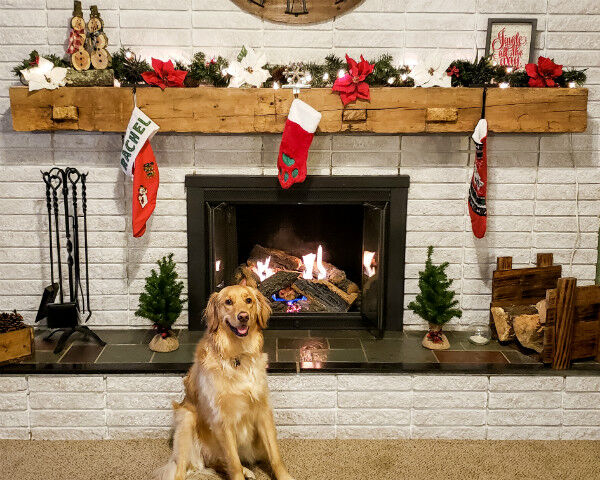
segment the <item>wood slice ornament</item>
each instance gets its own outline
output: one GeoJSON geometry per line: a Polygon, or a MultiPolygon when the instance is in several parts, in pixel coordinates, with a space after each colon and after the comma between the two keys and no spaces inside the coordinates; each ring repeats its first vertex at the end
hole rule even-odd
{"type": "Polygon", "coordinates": [[[91,63],[91,58],[89,53],[85,50],[86,36],[85,30],[86,24],[84,19],[80,1],[75,1],[74,4],[73,16],[71,20],[71,25],[72,29],[70,34],[68,51],[66,52],[71,53],[71,63],[74,69],[80,71],[89,70],[91,63]]]}
{"type": "Polygon", "coordinates": [[[108,38],[103,31],[104,24],[98,11],[97,6],[94,5],[90,7],[90,19],[87,25],[88,31],[88,49],[91,55],[91,63],[94,68],[98,70],[106,69],[110,64],[111,58],[105,47],[108,45],[108,38]]]}

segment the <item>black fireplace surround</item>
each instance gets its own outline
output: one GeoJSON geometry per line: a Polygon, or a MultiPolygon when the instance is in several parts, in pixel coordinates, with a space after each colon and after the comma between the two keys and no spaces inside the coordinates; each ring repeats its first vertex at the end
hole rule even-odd
{"type": "Polygon", "coordinates": [[[358,285],[360,301],[347,312],[277,312],[271,316],[270,327],[277,329],[368,329],[380,335],[385,330],[402,330],[403,321],[406,212],[409,176],[313,176],[285,191],[281,188],[276,177],[264,176],[227,177],[223,176],[187,175],[185,181],[187,197],[189,330],[204,329],[203,311],[211,293],[235,282],[234,273],[239,264],[245,263],[254,245],[280,249],[299,257],[322,246],[323,259],[344,271],[347,277],[358,285]],[[373,257],[372,268],[365,266],[365,252],[373,257]]]}

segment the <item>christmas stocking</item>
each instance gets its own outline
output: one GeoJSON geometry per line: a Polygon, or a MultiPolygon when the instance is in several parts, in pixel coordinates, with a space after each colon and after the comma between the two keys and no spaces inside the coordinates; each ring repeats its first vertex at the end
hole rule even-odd
{"type": "Polygon", "coordinates": [[[486,205],[487,183],[487,121],[484,119],[480,119],[472,136],[474,142],[476,147],[476,157],[469,192],[469,198],[468,203],[473,233],[478,238],[483,238],[486,232],[487,209],[486,205]]]}
{"type": "Polygon", "coordinates": [[[277,164],[279,182],[284,189],[288,189],[293,183],[300,183],[305,180],[307,171],[307,158],[309,149],[316,129],[321,119],[321,113],[299,99],[294,99],[291,106],[282,137],[277,164]]]}
{"type": "Polygon", "coordinates": [[[126,174],[133,177],[132,222],[133,237],[141,237],[146,232],[146,223],[155,208],[159,179],[158,165],[149,141],[160,128],[136,106],[133,111],[124,139],[120,162],[123,170],[126,174]]]}

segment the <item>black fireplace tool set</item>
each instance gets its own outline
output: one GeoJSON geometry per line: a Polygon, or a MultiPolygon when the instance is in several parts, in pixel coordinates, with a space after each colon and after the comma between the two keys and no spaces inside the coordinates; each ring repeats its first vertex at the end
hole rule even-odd
{"type": "Polygon", "coordinates": [[[35,322],[47,317],[48,328],[52,330],[45,340],[49,340],[58,330],[63,332],[54,350],[55,355],[63,350],[69,338],[76,332],[82,333],[86,338],[90,337],[102,346],[106,343],[87,326],[81,324],[81,317],[85,314],[84,324],[88,321],[92,314],[90,302],[87,220],[87,201],[86,184],[87,174],[82,174],[75,168],[70,167],[63,169],[55,167],[46,172],[41,172],[46,189],[46,201],[48,221],[51,284],[45,288],[35,322]],[[61,222],[64,226],[64,243],[66,250],[68,285],[68,292],[64,287],[61,239],[61,222]],[[83,233],[83,256],[80,247],[80,218],[82,219],[83,233]],[[59,202],[60,195],[62,195],[63,217],[62,223],[59,202]],[[81,192],[81,217],[79,211],[78,186],[81,192]],[[82,279],[82,262],[84,267],[85,277],[85,293],[82,279]],[[58,282],[55,282],[55,259],[58,282]]]}

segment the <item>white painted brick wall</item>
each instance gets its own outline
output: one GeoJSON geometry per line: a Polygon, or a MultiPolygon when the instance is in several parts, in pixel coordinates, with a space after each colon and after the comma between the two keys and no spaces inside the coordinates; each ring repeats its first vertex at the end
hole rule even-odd
{"type": "MultiPolygon", "coordinates": [[[[363,375],[273,374],[268,377],[276,424],[281,438],[429,438],[482,439],[600,439],[600,376],[496,376],[474,375],[363,375]]],[[[26,377],[0,376],[0,438],[35,439],[112,439],[168,437],[172,424],[171,401],[183,398],[182,375],[96,375],[88,376],[33,375],[26,377]]]]}
{"type": "MultiPolygon", "coordinates": [[[[474,154],[467,135],[387,136],[316,136],[309,158],[309,174],[406,174],[411,176],[408,211],[406,304],[414,298],[427,244],[437,245],[435,260],[446,261],[465,315],[448,327],[459,329],[487,321],[492,272],[497,255],[512,255],[515,267],[529,265],[540,251],[552,250],[565,275],[576,275],[581,285],[593,281],[599,208],[600,119],[600,9],[596,0],[451,0],[366,0],[356,11],[330,22],[304,27],[285,27],[252,17],[225,0],[148,0],[140,1],[103,0],[83,3],[86,14],[91,3],[98,4],[106,24],[111,52],[123,44],[145,55],[188,60],[195,51],[234,56],[243,43],[265,49],[270,61],[320,60],[328,53],[374,56],[388,50],[398,63],[413,61],[438,49],[448,57],[472,57],[475,46],[482,54],[488,17],[534,17],[538,19],[537,52],[566,65],[587,68],[589,94],[589,129],[583,134],[489,136],[489,201],[488,236],[476,241],[471,233],[466,201],[474,154]],[[579,223],[582,234],[577,237],[576,181],[579,188],[579,223]]],[[[31,323],[39,302],[39,294],[49,277],[44,196],[38,170],[54,165],[75,165],[89,170],[90,251],[94,315],[89,323],[99,327],[148,326],[133,315],[144,278],[159,256],[173,251],[186,281],[186,231],[184,177],[187,173],[256,175],[274,175],[279,136],[247,136],[157,135],[153,142],[162,173],[157,208],[144,238],[132,239],[130,223],[131,183],[123,178],[118,163],[121,135],[82,133],[18,133],[12,131],[7,88],[15,83],[10,70],[35,47],[42,53],[60,53],[68,33],[67,26],[72,0],[0,0],[0,92],[0,310],[20,309],[31,323]]],[[[411,312],[405,312],[406,328],[423,328],[423,322],[411,312]]],[[[185,311],[178,324],[187,324],[185,311]]]]}

